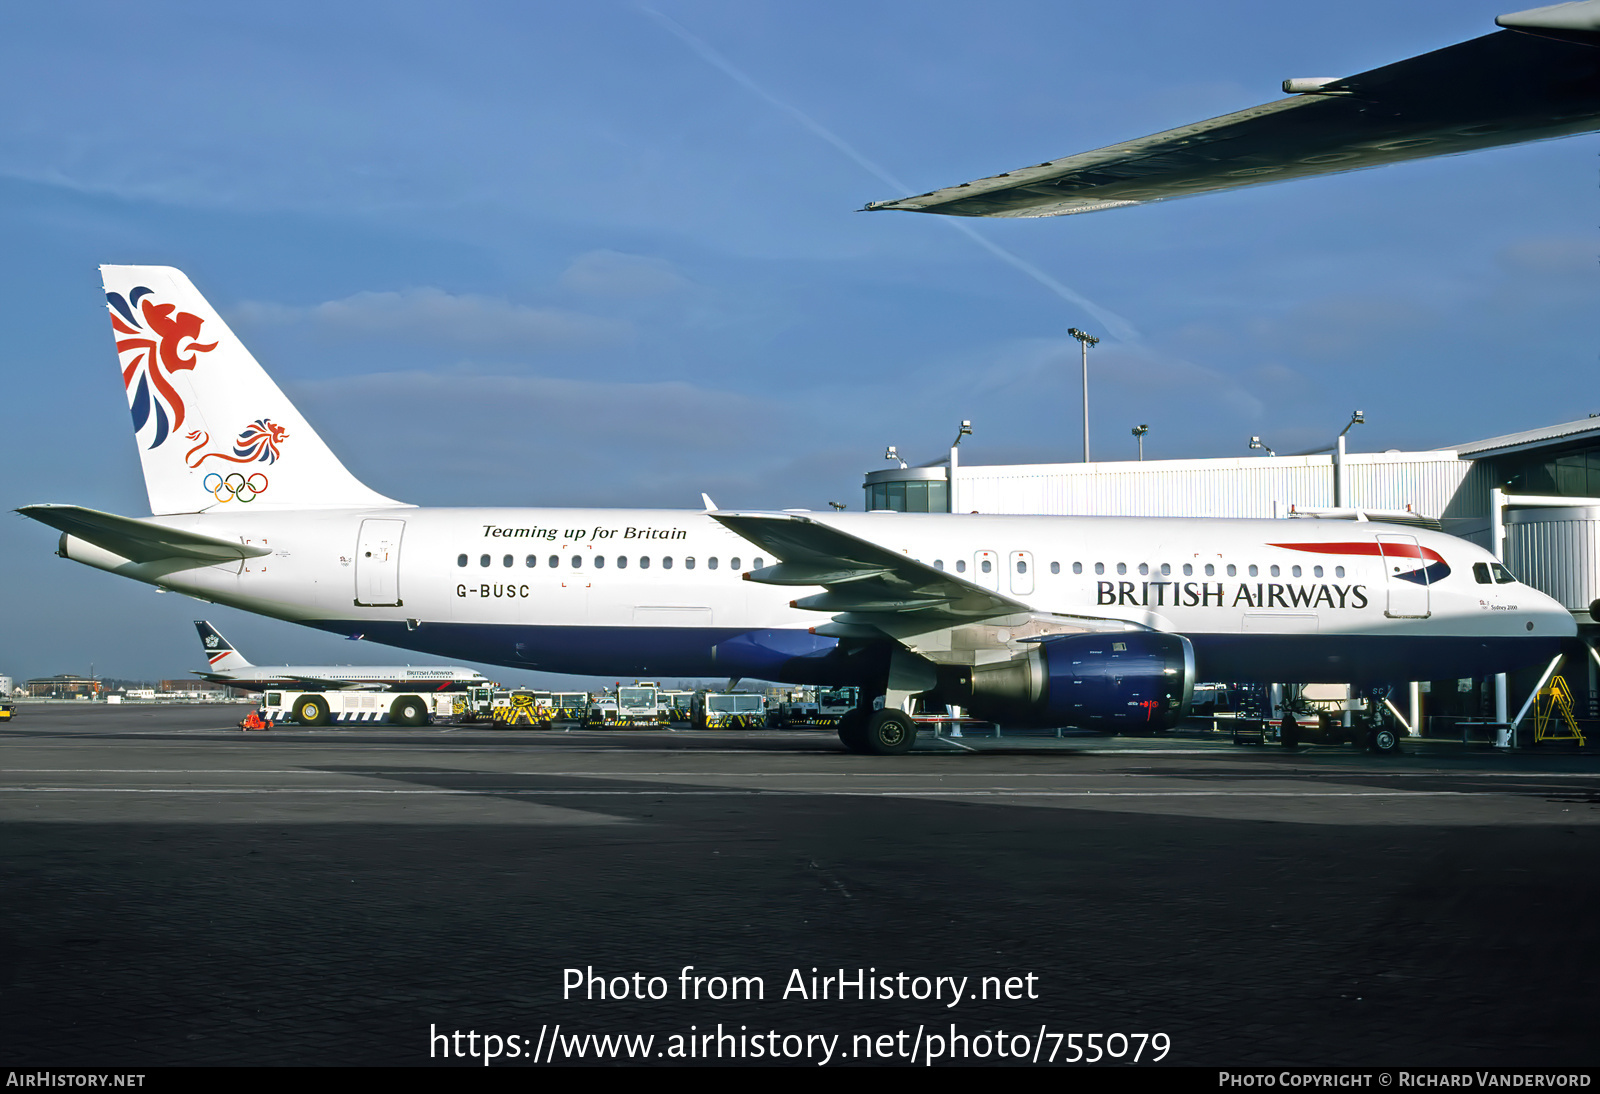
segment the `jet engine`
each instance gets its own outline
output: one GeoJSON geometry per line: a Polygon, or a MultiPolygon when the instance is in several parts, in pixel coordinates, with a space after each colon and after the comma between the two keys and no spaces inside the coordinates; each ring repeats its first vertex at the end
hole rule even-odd
{"type": "Polygon", "coordinates": [[[1039,640],[1027,654],[1004,662],[975,666],[967,683],[971,693],[963,702],[975,716],[1006,724],[1100,728],[1113,732],[1143,728],[1165,730],[1177,724],[1188,710],[1195,680],[1195,661],[1191,643],[1181,635],[1150,631],[1059,635],[1039,640]]]}

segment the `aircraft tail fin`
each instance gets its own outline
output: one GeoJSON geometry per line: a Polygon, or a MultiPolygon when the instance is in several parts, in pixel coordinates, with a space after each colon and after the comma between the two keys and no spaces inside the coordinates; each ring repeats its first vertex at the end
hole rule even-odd
{"type": "Polygon", "coordinates": [[[156,266],[101,266],[106,297],[153,515],[190,513],[249,505],[251,509],[387,508],[403,505],[369,489],[347,470],[181,270],[156,266]]]}
{"type": "Polygon", "coordinates": [[[217,671],[223,671],[253,667],[207,620],[194,621],[211,668],[217,671]]]}

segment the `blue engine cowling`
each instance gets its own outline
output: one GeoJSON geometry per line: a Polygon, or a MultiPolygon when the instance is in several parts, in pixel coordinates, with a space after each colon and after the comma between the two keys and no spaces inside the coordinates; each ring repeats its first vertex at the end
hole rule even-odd
{"type": "Polygon", "coordinates": [[[1025,655],[1002,663],[978,666],[973,670],[967,707],[977,716],[1002,723],[1097,728],[1113,731],[1172,728],[1185,716],[1194,689],[1195,664],[1192,646],[1182,635],[1145,631],[1055,636],[1041,640],[1025,655]]]}

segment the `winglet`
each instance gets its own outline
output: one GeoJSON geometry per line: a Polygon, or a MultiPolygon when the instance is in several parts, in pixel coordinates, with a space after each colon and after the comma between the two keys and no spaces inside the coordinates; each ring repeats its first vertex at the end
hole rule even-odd
{"type": "Polygon", "coordinates": [[[701,497],[707,512],[717,511],[718,507],[714,501],[710,497],[708,493],[702,492],[701,497]]]}

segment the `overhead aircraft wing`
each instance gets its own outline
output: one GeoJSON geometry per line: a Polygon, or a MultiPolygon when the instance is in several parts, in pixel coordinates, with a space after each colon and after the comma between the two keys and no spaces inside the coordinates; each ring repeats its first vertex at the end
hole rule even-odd
{"type": "MultiPolygon", "coordinates": [[[[745,573],[744,579],[779,586],[821,586],[827,591],[794,600],[795,607],[834,614],[833,621],[813,628],[814,632],[827,637],[869,639],[886,637],[905,629],[897,624],[911,621],[930,629],[1008,616],[1036,614],[1034,607],[902,554],[802,515],[713,511],[710,515],[734,532],[781,560],[778,564],[745,573]]],[[[1076,618],[1126,629],[1126,621],[1084,616],[1076,618]]]]}
{"type": "Polygon", "coordinates": [[[38,504],[20,507],[17,512],[134,562],[146,563],[172,559],[185,559],[210,564],[235,561],[270,554],[272,549],[165,527],[155,523],[76,506],[56,504],[38,504]]]}
{"type": "Polygon", "coordinates": [[[1569,135],[1600,129],[1600,0],[1585,0],[1498,17],[1504,30],[1369,71],[1334,79],[1286,80],[1284,90],[1304,93],[1153,135],[906,198],[868,203],[866,210],[903,210],[964,216],[1035,217],[1066,215],[1569,135]]]}

